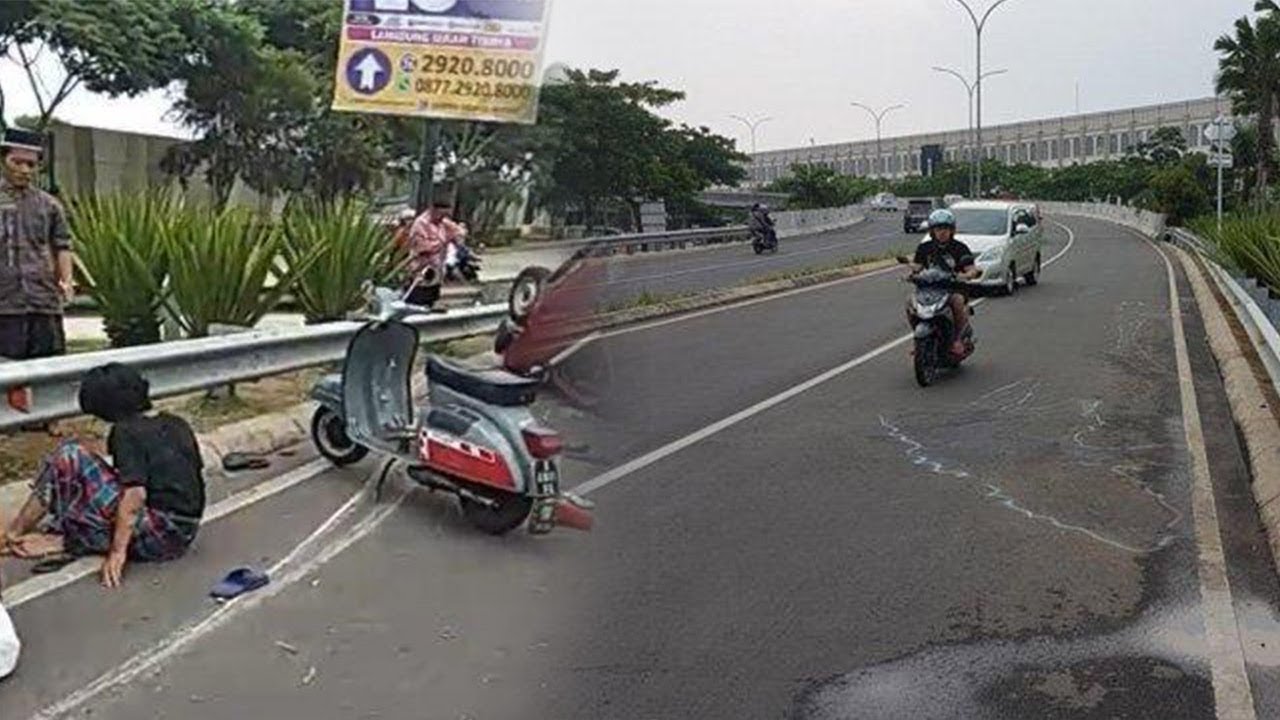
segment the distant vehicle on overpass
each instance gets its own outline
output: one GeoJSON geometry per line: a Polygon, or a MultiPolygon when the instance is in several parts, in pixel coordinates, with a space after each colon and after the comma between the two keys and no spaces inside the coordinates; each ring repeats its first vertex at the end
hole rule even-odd
{"type": "Polygon", "coordinates": [[[875,211],[886,212],[896,212],[899,210],[898,199],[891,193],[879,193],[871,200],[870,205],[871,209],[875,211]]]}
{"type": "Polygon", "coordinates": [[[920,232],[928,227],[928,219],[930,215],[938,206],[938,202],[931,198],[908,199],[906,210],[903,217],[903,223],[904,233],[920,232]]]}

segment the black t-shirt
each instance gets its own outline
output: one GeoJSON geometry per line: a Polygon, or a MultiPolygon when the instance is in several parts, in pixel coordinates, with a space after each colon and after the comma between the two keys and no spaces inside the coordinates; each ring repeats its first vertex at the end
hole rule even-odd
{"type": "Polygon", "coordinates": [[[108,448],[122,485],[146,487],[148,508],[198,520],[203,514],[205,503],[205,490],[202,475],[203,465],[195,435],[186,420],[161,412],[153,417],[141,416],[116,423],[112,428],[108,440],[108,448]]]}
{"type": "Polygon", "coordinates": [[[960,241],[953,239],[944,245],[934,240],[930,239],[919,245],[915,253],[914,264],[927,268],[940,266],[957,273],[968,269],[975,263],[970,249],[960,241]]]}

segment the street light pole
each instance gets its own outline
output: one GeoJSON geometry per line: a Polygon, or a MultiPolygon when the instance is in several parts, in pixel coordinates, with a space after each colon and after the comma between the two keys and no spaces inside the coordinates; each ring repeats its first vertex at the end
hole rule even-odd
{"type": "Polygon", "coordinates": [[[885,116],[890,112],[896,110],[904,109],[905,105],[900,104],[889,106],[878,112],[869,106],[856,102],[852,102],[851,105],[864,110],[869,113],[875,122],[876,134],[877,164],[883,162],[882,143],[882,122],[885,116]]]}
{"type": "MultiPolygon", "coordinates": [[[[968,131],[973,149],[970,154],[970,197],[976,197],[977,174],[982,158],[979,157],[981,145],[980,141],[974,137],[974,93],[978,83],[970,83],[959,71],[934,65],[933,70],[951,75],[957,79],[964,85],[968,99],[968,131]]],[[[1008,73],[1006,69],[988,71],[979,78],[979,82],[988,77],[1008,73]]]]}
{"type": "MultiPolygon", "coordinates": [[[[976,127],[976,137],[978,145],[979,154],[982,154],[982,76],[982,37],[987,21],[996,9],[1009,0],[998,0],[987,9],[980,19],[967,0],[956,0],[966,11],[972,20],[976,37],[976,74],[977,78],[976,127]]],[[[976,176],[977,194],[980,197],[982,190],[982,170],[981,163],[979,163],[976,176]]]]}
{"type": "Polygon", "coordinates": [[[775,119],[771,117],[763,117],[756,120],[752,121],[745,117],[736,115],[730,115],[729,117],[742,123],[748,128],[750,133],[752,154],[756,154],[757,150],[757,129],[762,125],[775,119]]]}

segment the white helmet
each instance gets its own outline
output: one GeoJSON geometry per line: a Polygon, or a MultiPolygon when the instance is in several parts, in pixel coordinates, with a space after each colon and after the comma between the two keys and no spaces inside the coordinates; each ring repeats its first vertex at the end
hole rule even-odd
{"type": "Polygon", "coordinates": [[[417,218],[417,214],[412,208],[407,208],[400,211],[397,215],[397,221],[400,222],[411,221],[417,218]]]}

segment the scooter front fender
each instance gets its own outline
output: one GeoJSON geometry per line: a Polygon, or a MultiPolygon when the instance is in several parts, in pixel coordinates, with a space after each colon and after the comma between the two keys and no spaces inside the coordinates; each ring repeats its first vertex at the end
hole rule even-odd
{"type": "Polygon", "coordinates": [[[936,329],[933,323],[917,323],[914,329],[914,338],[917,340],[923,340],[935,334],[936,329]]]}
{"type": "Polygon", "coordinates": [[[309,392],[309,398],[325,406],[340,412],[343,405],[343,391],[341,374],[330,374],[319,379],[309,392]]]}

